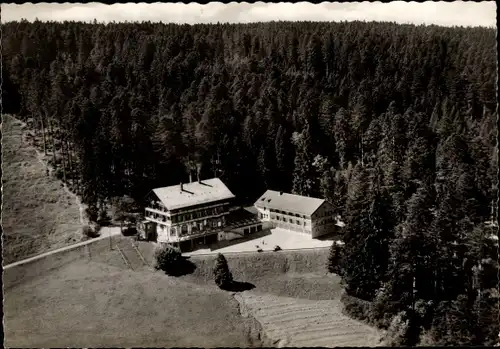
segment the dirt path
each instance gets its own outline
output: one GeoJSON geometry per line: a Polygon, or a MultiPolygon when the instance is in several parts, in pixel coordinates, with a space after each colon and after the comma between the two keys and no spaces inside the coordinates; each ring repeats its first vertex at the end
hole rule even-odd
{"type": "Polygon", "coordinates": [[[101,229],[101,235],[98,237],[74,244],[60,248],[43,253],[30,258],[19,261],[8,265],[4,265],[3,268],[8,269],[20,265],[27,263],[55,254],[75,248],[85,245],[93,243],[98,240],[100,240],[114,236],[121,235],[120,227],[116,227],[110,228],[106,227],[106,228],[101,229]]]}
{"type": "Polygon", "coordinates": [[[339,300],[310,300],[259,294],[251,292],[235,293],[235,298],[240,304],[241,313],[245,316],[252,315],[261,325],[266,336],[279,347],[328,347],[349,346],[353,347],[366,346],[371,347],[380,345],[380,334],[376,329],[348,317],[341,312],[341,305],[339,300]]]}

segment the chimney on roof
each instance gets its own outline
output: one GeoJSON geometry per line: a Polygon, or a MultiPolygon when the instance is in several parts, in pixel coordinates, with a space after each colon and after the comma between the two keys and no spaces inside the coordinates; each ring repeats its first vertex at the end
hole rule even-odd
{"type": "Polygon", "coordinates": [[[180,185],[180,190],[183,191],[183,184],[181,180],[180,185]]]}

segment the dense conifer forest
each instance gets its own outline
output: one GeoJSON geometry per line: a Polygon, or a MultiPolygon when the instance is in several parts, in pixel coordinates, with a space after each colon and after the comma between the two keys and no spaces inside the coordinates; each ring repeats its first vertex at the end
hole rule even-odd
{"type": "Polygon", "coordinates": [[[496,149],[496,59],[495,30],[483,28],[455,28],[356,22],[333,23],[281,22],[247,24],[183,25],[144,23],[29,23],[24,21],[2,24],[3,110],[27,121],[38,134],[41,148],[50,153],[58,174],[96,212],[106,207],[112,198],[128,195],[140,202],[149,189],[186,182],[199,172],[202,178],[219,176],[242,202],[252,203],[266,188],[324,198],[332,202],[345,223],[342,273],[349,297],[346,302],[359,302],[348,309],[361,309],[364,300],[372,305],[367,314],[355,314],[396,332],[397,344],[494,345],[500,330],[497,287],[498,250],[490,235],[498,233],[491,222],[496,213],[496,180],[498,163],[496,149]]]}

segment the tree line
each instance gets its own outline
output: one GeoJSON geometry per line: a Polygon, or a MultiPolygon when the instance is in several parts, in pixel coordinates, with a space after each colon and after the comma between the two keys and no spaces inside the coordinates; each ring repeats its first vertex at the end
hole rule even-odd
{"type": "Polygon", "coordinates": [[[496,153],[495,30],[484,28],[451,28],[380,23],[348,22],[337,23],[281,22],[244,24],[188,25],[141,23],[20,22],[3,23],[3,94],[4,112],[14,113],[31,124],[44,151],[50,155],[60,177],[97,211],[105,208],[113,198],[128,195],[140,201],[151,188],[176,184],[199,172],[202,178],[219,176],[240,199],[251,204],[266,188],[324,198],[332,202],[346,223],[342,272],[350,296],[379,305],[380,313],[405,313],[410,324],[408,344],[416,344],[424,332],[437,344],[491,344],[499,330],[492,321],[494,315],[497,250],[490,246],[491,222],[496,215],[496,180],[498,161],[496,153]],[[420,318],[416,315],[421,307],[433,312],[420,318]],[[465,329],[481,322],[478,334],[465,329]]]}

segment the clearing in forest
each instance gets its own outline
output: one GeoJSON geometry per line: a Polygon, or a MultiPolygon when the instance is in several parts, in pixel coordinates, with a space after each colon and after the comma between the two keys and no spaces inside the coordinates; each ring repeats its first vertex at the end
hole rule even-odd
{"type": "Polygon", "coordinates": [[[40,160],[34,147],[27,143],[24,136],[24,128],[21,122],[12,117],[4,115],[2,119],[2,176],[3,194],[2,221],[4,236],[3,254],[4,260],[4,265],[54,249],[75,243],[81,240],[81,229],[80,211],[74,196],[65,191],[62,182],[52,175],[48,175],[44,163],[40,160]]]}

